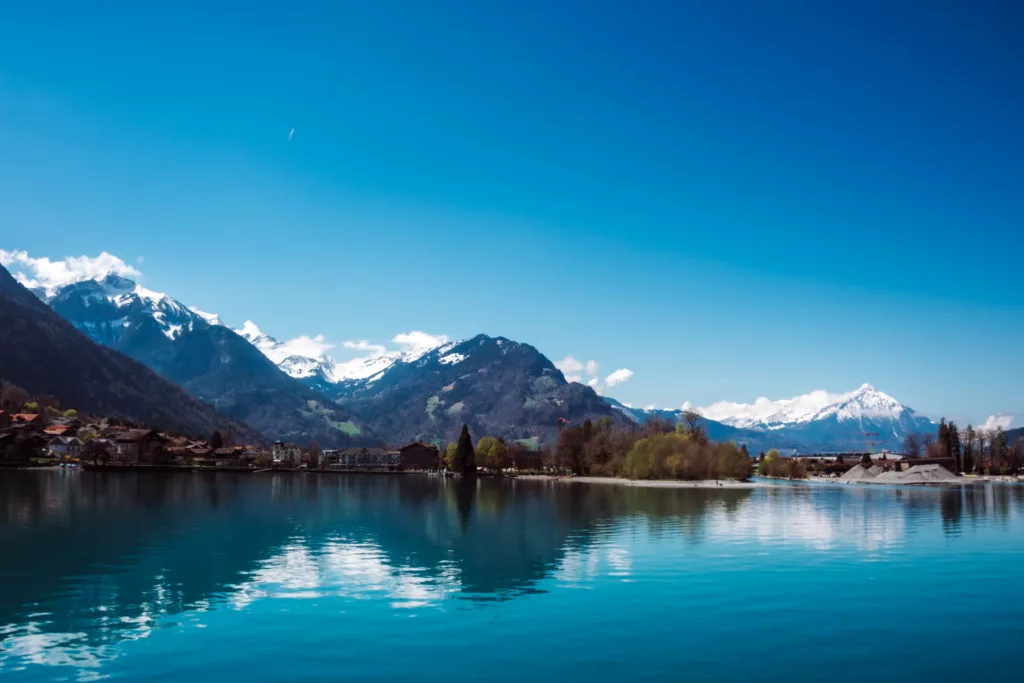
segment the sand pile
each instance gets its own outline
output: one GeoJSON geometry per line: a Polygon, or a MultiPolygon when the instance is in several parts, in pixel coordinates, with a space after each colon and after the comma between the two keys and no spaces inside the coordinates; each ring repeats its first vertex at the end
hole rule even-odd
{"type": "Polygon", "coordinates": [[[841,477],[840,481],[844,483],[905,485],[912,484],[934,484],[957,483],[961,481],[959,477],[940,465],[936,464],[916,465],[905,471],[885,471],[877,466],[866,468],[858,464],[841,477]]]}
{"type": "Polygon", "coordinates": [[[882,469],[876,465],[872,465],[869,469],[865,467],[861,464],[857,464],[839,478],[841,482],[852,483],[864,483],[875,479],[879,475],[883,473],[882,469]]]}
{"type": "Polygon", "coordinates": [[[892,481],[893,483],[910,484],[945,483],[958,481],[959,477],[940,465],[936,464],[916,465],[905,472],[886,472],[878,476],[878,483],[885,481],[892,481]]]}

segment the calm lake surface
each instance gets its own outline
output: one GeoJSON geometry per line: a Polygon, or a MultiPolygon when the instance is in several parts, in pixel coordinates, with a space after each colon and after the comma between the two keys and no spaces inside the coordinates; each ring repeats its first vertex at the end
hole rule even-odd
{"type": "Polygon", "coordinates": [[[1024,488],[1006,485],[937,490],[797,485],[742,491],[644,489],[605,485],[481,481],[471,486],[418,476],[329,475],[135,474],[0,470],[0,679],[18,681],[117,679],[132,681],[578,681],[963,681],[1019,679],[1024,628],[1024,488]]]}

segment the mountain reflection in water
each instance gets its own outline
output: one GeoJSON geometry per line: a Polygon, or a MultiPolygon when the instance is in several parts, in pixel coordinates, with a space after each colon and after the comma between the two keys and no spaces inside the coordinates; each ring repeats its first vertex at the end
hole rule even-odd
{"type": "Polygon", "coordinates": [[[250,611],[264,601],[298,600],[335,611],[375,604],[397,610],[501,609],[509,601],[610,582],[703,580],[709,570],[757,570],[769,555],[799,563],[810,558],[844,558],[859,562],[900,558],[910,537],[919,532],[935,543],[979,526],[995,529],[1018,521],[1024,504],[1021,487],[970,487],[942,490],[784,486],[753,490],[660,489],[522,481],[457,482],[417,476],[180,474],[175,476],[58,472],[0,471],[0,581],[0,672],[29,674],[73,667],[80,679],[103,673],[105,664],[122,656],[125,644],[153,636],[156,630],[203,624],[211,611],[250,611]]]}

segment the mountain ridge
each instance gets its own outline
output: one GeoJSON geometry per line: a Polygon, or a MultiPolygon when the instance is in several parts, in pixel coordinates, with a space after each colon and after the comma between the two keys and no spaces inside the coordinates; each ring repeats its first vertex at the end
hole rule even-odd
{"type": "Polygon", "coordinates": [[[41,301],[36,294],[16,281],[6,268],[0,268],[0,376],[34,394],[50,394],[56,396],[65,406],[134,421],[156,428],[168,429],[192,436],[207,436],[215,430],[232,429],[239,437],[263,441],[249,426],[220,413],[213,407],[196,399],[155,372],[127,356],[93,341],[41,301]]]}

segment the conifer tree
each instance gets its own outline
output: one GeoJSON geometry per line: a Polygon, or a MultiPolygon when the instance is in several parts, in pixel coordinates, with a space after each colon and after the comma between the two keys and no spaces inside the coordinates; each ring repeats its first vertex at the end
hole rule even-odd
{"type": "Polygon", "coordinates": [[[476,475],[475,453],[471,437],[467,426],[465,423],[462,428],[456,448],[453,470],[457,473],[468,475],[476,475]]]}

